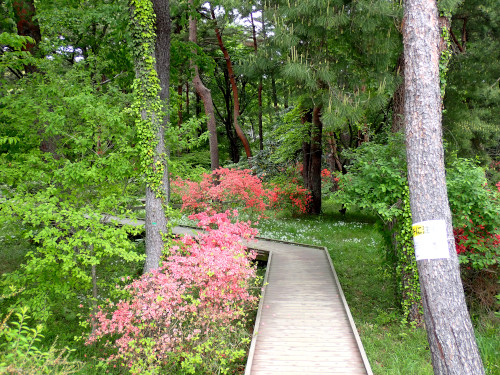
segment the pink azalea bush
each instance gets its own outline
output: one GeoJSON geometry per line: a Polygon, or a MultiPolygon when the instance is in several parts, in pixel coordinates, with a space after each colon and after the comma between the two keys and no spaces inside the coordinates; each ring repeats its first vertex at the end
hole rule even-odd
{"type": "Polygon", "coordinates": [[[174,195],[180,196],[182,200],[182,209],[194,212],[199,212],[204,210],[221,211],[224,206],[231,205],[237,206],[246,211],[251,211],[262,212],[269,206],[267,202],[268,192],[263,186],[261,180],[256,176],[252,175],[250,170],[239,170],[235,169],[219,168],[211,173],[203,175],[201,182],[195,182],[188,180],[177,179],[172,182],[173,191],[174,195]]]}
{"type": "Polygon", "coordinates": [[[199,221],[199,226],[206,231],[194,237],[187,235],[176,241],[169,249],[161,268],[143,276],[124,288],[129,292],[129,298],[101,307],[93,317],[97,327],[87,340],[87,345],[99,341],[114,351],[107,361],[134,374],[167,373],[174,371],[196,374],[227,373],[232,365],[245,358],[244,344],[250,341],[244,328],[245,318],[249,310],[255,308],[258,299],[249,291],[256,274],[251,260],[255,258],[255,252],[248,252],[242,240],[250,241],[257,233],[248,222],[231,223],[230,216],[237,216],[237,212],[227,212],[211,215],[200,213],[191,217],[199,221]]]}
{"type": "Polygon", "coordinates": [[[251,170],[243,170],[220,168],[209,174],[204,174],[200,182],[185,180],[178,178],[172,182],[173,199],[182,200],[182,210],[190,212],[199,212],[204,211],[219,212],[230,207],[237,207],[241,210],[261,217],[265,216],[265,211],[269,209],[276,209],[291,208],[293,212],[306,212],[307,205],[311,198],[307,189],[301,187],[294,181],[264,185],[260,178],[252,174],[251,170]]]}

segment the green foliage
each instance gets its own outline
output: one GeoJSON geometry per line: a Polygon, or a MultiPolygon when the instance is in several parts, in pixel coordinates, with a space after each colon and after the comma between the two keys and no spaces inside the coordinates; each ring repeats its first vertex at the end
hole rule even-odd
{"type": "Polygon", "coordinates": [[[398,201],[403,200],[404,188],[407,184],[406,179],[406,168],[404,144],[401,135],[394,135],[386,145],[371,143],[366,143],[357,149],[344,152],[352,163],[348,168],[349,173],[345,175],[339,175],[340,190],[336,193],[336,200],[348,207],[358,207],[362,209],[368,209],[379,215],[384,222],[388,222],[403,214],[403,208],[398,201]]]}
{"type": "Polygon", "coordinates": [[[444,98],[446,90],[447,82],[447,73],[449,69],[448,66],[452,56],[450,49],[451,47],[451,43],[449,31],[447,27],[441,27],[441,37],[443,38],[446,48],[441,52],[439,64],[440,86],[441,94],[441,98],[444,98]]]}
{"type": "MultiPolygon", "coordinates": [[[[100,221],[104,214],[123,214],[132,202],[131,194],[136,188],[129,183],[138,181],[138,171],[134,168],[138,153],[133,146],[135,135],[125,108],[129,99],[112,81],[104,85],[95,83],[95,71],[88,69],[87,60],[69,66],[60,55],[49,59],[39,60],[37,66],[44,74],[32,74],[8,85],[4,95],[0,99],[0,120],[2,124],[0,131],[0,175],[2,182],[2,204],[0,208],[0,222],[3,228],[7,223],[20,223],[23,235],[34,245],[27,254],[23,266],[4,276],[1,282],[3,288],[12,285],[27,287],[12,303],[21,303],[32,307],[32,315],[45,320],[56,308],[61,300],[69,300],[68,316],[74,314],[79,303],[91,304],[89,297],[91,293],[91,268],[95,267],[99,276],[106,271],[103,265],[113,260],[120,262],[136,262],[140,259],[127,236],[134,231],[130,228],[115,228],[100,221]]],[[[102,291],[109,286],[99,280],[97,289],[102,291]]]]}
{"type": "Polygon", "coordinates": [[[44,327],[38,323],[35,328],[31,328],[26,324],[29,319],[27,307],[23,307],[13,314],[18,319],[14,320],[10,319],[12,312],[7,315],[0,324],[0,374],[49,374],[60,375],[78,373],[83,366],[83,363],[69,359],[69,356],[73,350],[67,348],[61,349],[57,349],[55,341],[48,350],[41,349],[39,346],[43,338],[42,331],[44,327]]]}
{"type": "Polygon", "coordinates": [[[479,270],[497,266],[500,256],[500,247],[499,240],[494,238],[500,235],[500,209],[498,192],[493,191],[488,188],[484,169],[479,166],[477,162],[467,159],[452,157],[447,170],[447,182],[449,201],[453,216],[453,227],[463,229],[465,238],[462,244],[467,247],[469,251],[461,252],[459,258],[461,263],[479,270]]]}
{"type": "Polygon", "coordinates": [[[34,43],[34,41],[31,37],[18,35],[14,33],[2,32],[0,35],[0,45],[3,50],[0,56],[0,72],[3,73],[8,69],[15,69],[21,71],[26,64],[32,64],[36,62],[29,52],[22,50],[29,43],[34,43]]]}
{"type": "Polygon", "coordinates": [[[349,173],[345,175],[339,175],[339,184],[340,190],[335,193],[335,200],[348,208],[353,207],[368,209],[379,216],[391,232],[392,240],[391,248],[388,252],[388,259],[393,263],[397,294],[400,300],[403,313],[403,322],[408,321],[418,323],[421,318],[422,310],[420,299],[420,288],[416,262],[414,255],[413,240],[411,230],[412,221],[409,203],[409,192],[406,177],[406,167],[403,143],[400,134],[390,137],[387,145],[373,143],[366,143],[357,149],[348,153],[352,163],[348,168],[349,173]]]}
{"type": "Polygon", "coordinates": [[[130,13],[127,0],[102,1],[98,0],[81,1],[73,0],[45,0],[36,4],[37,18],[40,24],[43,39],[40,46],[45,55],[54,55],[54,51],[68,63],[72,64],[79,63],[83,64],[95,74],[94,79],[98,82],[112,82],[128,93],[134,76],[129,26],[130,13]]]}
{"type": "Polygon", "coordinates": [[[458,45],[453,41],[451,48],[453,56],[449,64],[446,93],[444,100],[444,107],[446,111],[443,116],[444,135],[449,145],[449,150],[456,150],[461,157],[474,158],[478,155],[483,165],[489,164],[491,159],[498,160],[500,139],[500,132],[498,132],[498,113],[497,109],[500,105],[500,90],[498,73],[500,69],[500,61],[498,52],[500,48],[500,11],[496,0],[472,0],[462,2],[452,17],[451,30],[457,39],[458,45]]]}
{"type": "MultiPolygon", "coordinates": [[[[94,266],[101,271],[104,259],[114,259],[123,262],[137,262],[143,259],[135,251],[134,245],[128,239],[128,235],[138,230],[132,227],[120,226],[114,227],[102,222],[102,216],[88,206],[80,208],[70,201],[61,201],[55,188],[48,188],[34,194],[16,195],[16,197],[3,202],[0,217],[1,221],[20,220],[27,229],[23,234],[37,245],[36,249],[28,252],[26,256],[26,263],[18,270],[6,275],[2,281],[3,286],[13,285],[25,289],[18,301],[25,306],[29,306],[38,319],[46,319],[53,311],[59,300],[69,298],[73,301],[71,309],[75,310],[79,302],[77,298],[90,297],[92,288],[91,268],[94,266]]],[[[99,290],[109,289],[111,285],[98,281],[99,290]]]]}
{"type": "Polygon", "coordinates": [[[334,131],[345,129],[346,125],[359,126],[363,124],[386,104],[397,86],[397,81],[390,69],[394,66],[401,47],[398,33],[393,21],[401,16],[401,8],[398,4],[384,1],[359,1],[347,3],[340,1],[325,1],[299,1],[277,2],[277,6],[269,11],[269,17],[273,17],[275,25],[273,42],[288,52],[287,60],[283,65],[282,74],[297,87],[295,96],[314,102],[314,106],[323,106],[322,120],[326,128],[334,131]]]}

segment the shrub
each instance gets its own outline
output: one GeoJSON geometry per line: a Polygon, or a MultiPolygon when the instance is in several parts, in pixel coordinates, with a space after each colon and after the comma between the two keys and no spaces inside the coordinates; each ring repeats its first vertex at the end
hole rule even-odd
{"type": "Polygon", "coordinates": [[[250,341],[244,327],[247,311],[255,307],[256,299],[250,292],[250,287],[255,275],[255,269],[250,262],[255,256],[254,252],[247,253],[242,241],[252,239],[256,232],[247,222],[230,223],[230,217],[238,214],[228,212],[211,215],[201,213],[192,216],[205,231],[196,237],[184,236],[167,250],[167,255],[161,269],[144,275],[124,288],[129,292],[129,298],[100,308],[93,318],[97,324],[97,329],[89,336],[88,345],[106,337],[105,345],[115,350],[107,362],[129,369],[132,374],[145,374],[176,371],[192,374],[221,372],[226,373],[236,363],[245,357],[244,345],[250,341]]]}
{"type": "Polygon", "coordinates": [[[471,267],[477,270],[484,269],[497,265],[500,254],[500,218],[498,193],[488,188],[485,171],[472,160],[453,157],[447,171],[447,183],[450,206],[453,214],[453,223],[456,247],[460,262],[467,267],[471,267]]]}
{"type": "Polygon", "coordinates": [[[57,375],[61,374],[70,374],[78,372],[83,366],[81,362],[69,360],[69,355],[73,351],[67,348],[59,349],[55,348],[55,343],[47,350],[40,349],[38,345],[43,337],[41,333],[43,326],[38,324],[35,328],[30,328],[25,321],[29,319],[27,307],[23,307],[13,314],[17,317],[16,321],[9,321],[12,312],[0,323],[0,374],[53,374],[57,375]]]}
{"type": "Polygon", "coordinates": [[[221,168],[209,174],[204,174],[200,182],[178,179],[172,182],[173,194],[173,199],[182,201],[182,209],[189,212],[199,212],[203,211],[220,212],[226,209],[235,208],[250,214],[255,214],[259,217],[263,217],[266,210],[271,208],[276,209],[290,208],[294,212],[304,212],[310,199],[310,195],[308,191],[298,185],[296,181],[284,180],[275,181],[264,185],[259,177],[253,175],[249,169],[242,170],[221,168]]]}
{"type": "Polygon", "coordinates": [[[309,204],[312,198],[309,190],[300,186],[296,181],[290,180],[282,180],[279,182],[275,182],[269,183],[270,194],[269,195],[271,208],[279,210],[289,209],[293,215],[306,213],[309,204]]]}

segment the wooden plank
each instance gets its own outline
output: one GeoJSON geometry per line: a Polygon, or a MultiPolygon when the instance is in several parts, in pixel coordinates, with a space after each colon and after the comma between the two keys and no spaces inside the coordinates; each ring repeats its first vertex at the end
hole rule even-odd
{"type": "Polygon", "coordinates": [[[265,291],[265,297],[261,299],[259,321],[255,328],[250,357],[246,369],[245,375],[314,374],[372,374],[370,369],[364,361],[357,334],[353,329],[350,315],[341,288],[326,250],[304,246],[295,246],[284,243],[274,244],[270,241],[259,242],[251,246],[269,249],[273,260],[267,274],[269,283],[265,291]]]}

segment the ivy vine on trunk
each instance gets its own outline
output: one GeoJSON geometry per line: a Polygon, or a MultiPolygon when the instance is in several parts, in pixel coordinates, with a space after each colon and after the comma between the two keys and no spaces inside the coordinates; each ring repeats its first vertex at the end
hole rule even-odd
{"type": "Polygon", "coordinates": [[[139,139],[138,146],[141,162],[141,168],[145,175],[146,181],[146,259],[144,269],[145,273],[158,267],[163,248],[163,236],[168,233],[168,220],[165,213],[169,198],[169,185],[167,161],[168,157],[164,134],[166,125],[168,121],[168,112],[165,105],[168,101],[170,30],[170,21],[169,2],[165,2],[145,0],[131,0],[131,29],[134,46],[134,57],[136,77],[133,84],[134,98],[133,108],[136,118],[137,134],[139,139]],[[158,65],[155,58],[155,46],[158,65]],[[156,10],[158,18],[154,15],[156,10]]]}

